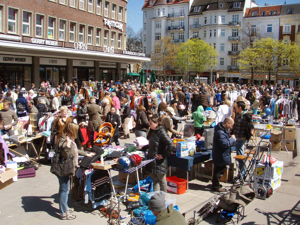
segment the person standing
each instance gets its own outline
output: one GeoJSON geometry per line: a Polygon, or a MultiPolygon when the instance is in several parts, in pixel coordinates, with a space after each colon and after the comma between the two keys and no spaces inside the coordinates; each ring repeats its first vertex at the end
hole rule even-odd
{"type": "Polygon", "coordinates": [[[17,116],[19,117],[23,117],[27,116],[27,112],[29,112],[28,104],[27,100],[23,97],[23,92],[19,92],[18,99],[16,100],[17,116]]]}
{"type": "Polygon", "coordinates": [[[151,92],[150,96],[151,98],[151,105],[152,105],[150,109],[153,113],[153,114],[157,114],[158,104],[157,96],[155,92],[151,92]]]}
{"type": "Polygon", "coordinates": [[[119,139],[118,141],[119,135],[119,127],[121,123],[121,121],[120,116],[116,113],[116,109],[113,105],[110,109],[110,111],[107,115],[105,122],[107,122],[111,123],[114,129],[115,129],[113,139],[116,145],[119,146],[120,144],[119,139]]]}
{"type": "Polygon", "coordinates": [[[88,114],[87,113],[86,101],[85,99],[81,99],[77,109],[77,122],[79,126],[83,125],[81,124],[86,122],[86,118],[88,114]]]}
{"type": "Polygon", "coordinates": [[[94,132],[96,131],[98,132],[100,127],[102,124],[102,120],[100,116],[101,113],[100,106],[96,104],[96,99],[93,95],[90,99],[90,105],[88,105],[87,110],[87,112],[89,116],[89,123],[88,125],[90,133],[90,140],[93,147],[94,144],[94,132]]]}
{"type": "Polygon", "coordinates": [[[126,139],[130,138],[129,131],[129,123],[131,119],[131,108],[127,100],[127,98],[123,98],[121,101],[121,104],[123,108],[123,112],[121,117],[123,122],[123,126],[124,136],[120,138],[122,139],[126,139]]]}
{"type": "Polygon", "coordinates": [[[0,126],[1,134],[4,135],[10,132],[8,131],[11,130],[12,126],[16,125],[18,121],[17,116],[15,112],[15,111],[10,108],[11,102],[7,100],[4,100],[3,103],[3,108],[0,112],[0,126]]]}
{"type": "Polygon", "coordinates": [[[223,192],[227,190],[221,187],[219,182],[226,169],[226,165],[230,165],[231,163],[231,147],[236,141],[235,135],[230,136],[229,130],[233,128],[234,122],[233,118],[227,117],[224,121],[217,124],[214,129],[213,145],[212,154],[214,169],[212,183],[212,190],[214,191],[223,192]]]}
{"type": "Polygon", "coordinates": [[[202,135],[204,131],[204,122],[207,120],[204,114],[203,113],[204,110],[202,105],[199,105],[196,112],[193,113],[192,118],[193,120],[194,118],[194,123],[195,135],[200,134],[202,137],[202,135]]]}
{"type": "Polygon", "coordinates": [[[146,138],[147,136],[147,132],[149,128],[149,122],[147,116],[145,107],[142,105],[138,105],[137,108],[136,112],[137,114],[137,118],[136,122],[135,133],[136,137],[142,137],[146,138]]]}

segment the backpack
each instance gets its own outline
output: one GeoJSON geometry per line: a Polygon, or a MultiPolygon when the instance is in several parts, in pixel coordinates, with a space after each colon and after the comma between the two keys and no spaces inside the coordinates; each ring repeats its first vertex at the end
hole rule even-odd
{"type": "Polygon", "coordinates": [[[26,110],[24,109],[26,109],[24,104],[20,103],[19,104],[17,100],[17,111],[22,112],[26,110]]]}

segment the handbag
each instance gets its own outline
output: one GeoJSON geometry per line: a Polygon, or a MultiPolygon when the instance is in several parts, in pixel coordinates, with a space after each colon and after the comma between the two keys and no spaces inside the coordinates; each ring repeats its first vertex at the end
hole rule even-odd
{"type": "Polygon", "coordinates": [[[67,158],[63,158],[60,153],[61,148],[58,148],[57,152],[54,155],[52,161],[50,172],[60,177],[64,177],[74,175],[74,167],[73,156],[70,155],[69,154],[67,158]]]}

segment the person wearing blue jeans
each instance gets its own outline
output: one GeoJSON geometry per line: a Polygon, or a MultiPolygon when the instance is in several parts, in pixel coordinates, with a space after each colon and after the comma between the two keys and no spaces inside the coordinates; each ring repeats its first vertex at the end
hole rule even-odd
{"type": "Polygon", "coordinates": [[[70,181],[69,176],[65,177],[63,177],[57,176],[59,181],[59,208],[62,214],[69,214],[68,199],[69,191],[69,187],[70,181]]]}
{"type": "MultiPolygon", "coordinates": [[[[239,155],[244,155],[244,151],[247,144],[247,140],[243,140],[239,141],[236,141],[236,154],[239,155]]],[[[238,160],[240,174],[242,178],[245,174],[246,170],[246,165],[244,165],[244,160],[238,160]]]]}

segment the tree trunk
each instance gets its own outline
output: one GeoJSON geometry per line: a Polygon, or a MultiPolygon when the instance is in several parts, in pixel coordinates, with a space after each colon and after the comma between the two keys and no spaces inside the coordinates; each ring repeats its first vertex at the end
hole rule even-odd
{"type": "Polygon", "coordinates": [[[269,70],[269,76],[268,85],[271,85],[271,70],[269,70]]]}
{"type": "Polygon", "coordinates": [[[253,85],[254,81],[254,70],[252,66],[251,68],[251,85],[253,85]]]}

